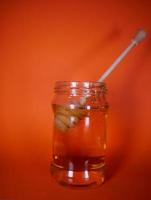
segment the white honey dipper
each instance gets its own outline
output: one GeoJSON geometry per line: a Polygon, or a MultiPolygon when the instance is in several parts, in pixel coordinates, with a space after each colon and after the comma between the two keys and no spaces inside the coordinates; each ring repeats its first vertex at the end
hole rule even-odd
{"type": "MultiPolygon", "coordinates": [[[[73,110],[64,106],[57,105],[59,106],[57,108],[56,106],[55,117],[55,127],[64,132],[68,130],[70,128],[74,126],[75,126],[76,123],[86,115],[86,113],[85,111],[81,109],[77,109],[73,110]]],[[[147,32],[145,30],[141,29],[135,34],[135,35],[128,46],[119,56],[109,67],[100,77],[97,81],[98,82],[103,82],[107,76],[111,75],[110,74],[118,65],[131,50],[136,46],[147,36],[147,32]]],[[[80,105],[84,105],[86,103],[87,97],[82,97],[80,100],[80,105]]]]}

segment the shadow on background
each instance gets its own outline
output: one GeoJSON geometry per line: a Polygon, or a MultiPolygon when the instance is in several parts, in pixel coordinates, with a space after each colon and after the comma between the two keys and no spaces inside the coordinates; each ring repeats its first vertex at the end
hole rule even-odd
{"type": "Polygon", "coordinates": [[[114,152],[112,152],[108,155],[107,164],[107,180],[108,180],[115,175],[116,175],[119,170],[121,170],[124,165],[130,156],[131,155],[131,151],[133,147],[133,144],[137,142],[135,136],[134,138],[134,133],[137,131],[136,126],[137,126],[136,122],[137,110],[137,99],[141,95],[143,95],[140,91],[143,91],[143,88],[148,84],[147,80],[150,78],[147,78],[146,82],[142,83],[142,88],[138,89],[137,85],[140,80],[138,79],[141,78],[142,74],[145,74],[145,78],[146,77],[150,76],[151,71],[151,67],[146,65],[145,67],[145,64],[148,59],[151,55],[151,38],[148,38],[148,40],[144,46],[141,52],[141,57],[137,59],[133,66],[128,66],[132,68],[131,73],[128,77],[129,81],[125,81],[122,87],[124,89],[119,91],[118,96],[122,96],[122,101],[120,102],[119,100],[118,108],[119,108],[118,112],[118,116],[117,116],[120,122],[119,127],[116,129],[120,132],[118,133],[113,133],[116,134],[116,138],[120,144],[118,146],[114,152]],[[137,96],[136,93],[136,89],[137,91],[137,96]]]}

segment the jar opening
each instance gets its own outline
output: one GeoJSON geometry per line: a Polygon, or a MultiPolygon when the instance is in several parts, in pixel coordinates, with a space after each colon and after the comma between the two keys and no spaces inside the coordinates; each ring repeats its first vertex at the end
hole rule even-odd
{"type": "Polygon", "coordinates": [[[104,82],[100,82],[86,81],[56,81],[55,84],[55,88],[62,87],[77,88],[83,88],[88,89],[95,88],[100,87],[98,88],[102,87],[105,87],[105,83],[104,82]]]}

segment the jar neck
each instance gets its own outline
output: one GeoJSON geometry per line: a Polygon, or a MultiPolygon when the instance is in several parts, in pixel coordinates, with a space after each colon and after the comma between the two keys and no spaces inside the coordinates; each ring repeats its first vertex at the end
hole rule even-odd
{"type": "Polygon", "coordinates": [[[101,82],[84,81],[57,81],[55,84],[55,89],[54,87],[55,93],[60,94],[69,94],[74,96],[79,95],[85,96],[90,95],[97,95],[106,94],[106,87],[105,83],[101,82]]]}

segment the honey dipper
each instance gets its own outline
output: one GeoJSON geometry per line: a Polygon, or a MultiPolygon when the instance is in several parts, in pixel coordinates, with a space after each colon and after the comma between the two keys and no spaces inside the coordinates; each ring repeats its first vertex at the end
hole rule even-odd
{"type": "MultiPolygon", "coordinates": [[[[64,132],[68,131],[68,129],[74,127],[83,117],[87,115],[87,111],[83,109],[79,108],[81,107],[86,103],[87,97],[82,97],[80,100],[80,101],[76,107],[72,109],[68,106],[56,105],[55,112],[55,127],[61,131],[64,132]]],[[[135,34],[135,35],[128,46],[119,56],[111,65],[101,76],[98,80],[97,82],[103,82],[105,79],[118,65],[130,51],[146,37],[147,33],[145,30],[141,29],[135,34]]]]}

